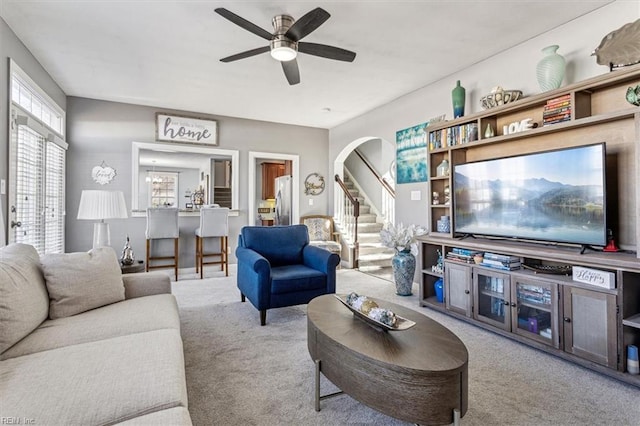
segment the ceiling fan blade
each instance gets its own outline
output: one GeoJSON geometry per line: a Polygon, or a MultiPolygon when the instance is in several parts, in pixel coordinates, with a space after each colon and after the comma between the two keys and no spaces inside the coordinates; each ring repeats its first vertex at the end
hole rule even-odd
{"type": "Polygon", "coordinates": [[[272,34],[260,27],[224,8],[216,8],[215,12],[232,22],[246,30],[251,32],[267,40],[272,40],[272,34]]]}
{"type": "Polygon", "coordinates": [[[327,45],[314,43],[300,42],[298,44],[298,51],[304,53],[317,56],[340,61],[352,62],[356,58],[356,53],[351,51],[327,45]]]}
{"type": "Polygon", "coordinates": [[[289,61],[285,61],[281,62],[284,73],[290,85],[295,85],[300,83],[300,78],[298,65],[296,59],[289,61]]]}
{"type": "Polygon", "coordinates": [[[234,61],[246,58],[271,51],[269,46],[265,46],[258,48],[254,49],[243,52],[230,56],[220,59],[220,61],[225,63],[234,61]]]}
{"type": "Polygon", "coordinates": [[[286,37],[294,41],[298,41],[312,32],[325,22],[331,15],[323,9],[319,7],[309,12],[296,21],[288,30],[285,34],[286,37]]]}

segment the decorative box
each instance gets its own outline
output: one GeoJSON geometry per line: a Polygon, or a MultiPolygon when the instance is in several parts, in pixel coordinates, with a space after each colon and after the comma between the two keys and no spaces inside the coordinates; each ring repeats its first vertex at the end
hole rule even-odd
{"type": "Polygon", "coordinates": [[[574,281],[589,284],[608,289],[616,289],[615,278],[615,274],[612,272],[605,271],[577,266],[573,266],[572,271],[573,276],[572,277],[574,281]]]}

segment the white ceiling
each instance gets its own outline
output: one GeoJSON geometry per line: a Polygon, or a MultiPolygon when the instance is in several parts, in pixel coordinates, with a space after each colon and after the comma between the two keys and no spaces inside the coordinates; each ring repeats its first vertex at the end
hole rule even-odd
{"type": "Polygon", "coordinates": [[[449,0],[377,1],[373,0],[327,1],[292,0],[270,1],[154,0],[0,0],[0,15],[7,23],[67,95],[236,117],[324,128],[330,128],[471,65],[611,2],[566,0],[548,1],[500,0],[470,1],[449,0]],[[298,56],[301,84],[289,86],[278,63],[267,53],[230,63],[221,63],[219,58],[266,45],[267,41],[231,23],[214,12],[216,7],[224,7],[270,32],[272,16],[287,13],[296,19],[318,6],[331,13],[331,18],[303,40],[341,47],[358,53],[353,64],[302,54],[298,56]]]}

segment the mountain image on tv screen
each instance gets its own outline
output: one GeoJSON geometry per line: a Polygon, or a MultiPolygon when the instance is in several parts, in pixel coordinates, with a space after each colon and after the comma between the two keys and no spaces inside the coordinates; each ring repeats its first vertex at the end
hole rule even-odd
{"type": "Polygon", "coordinates": [[[606,245],[605,193],[605,147],[602,143],[592,145],[463,164],[454,166],[454,230],[456,234],[483,235],[589,245],[606,245]]]}

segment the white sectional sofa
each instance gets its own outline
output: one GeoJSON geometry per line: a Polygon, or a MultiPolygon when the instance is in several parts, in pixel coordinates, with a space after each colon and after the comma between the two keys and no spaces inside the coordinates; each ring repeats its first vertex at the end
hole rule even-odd
{"type": "Polygon", "coordinates": [[[121,275],[115,252],[109,248],[100,248],[84,253],[39,256],[33,246],[14,244],[0,249],[0,415],[4,423],[48,425],[190,425],[186,387],[183,351],[177,305],[171,290],[169,276],[159,273],[121,275]]]}

